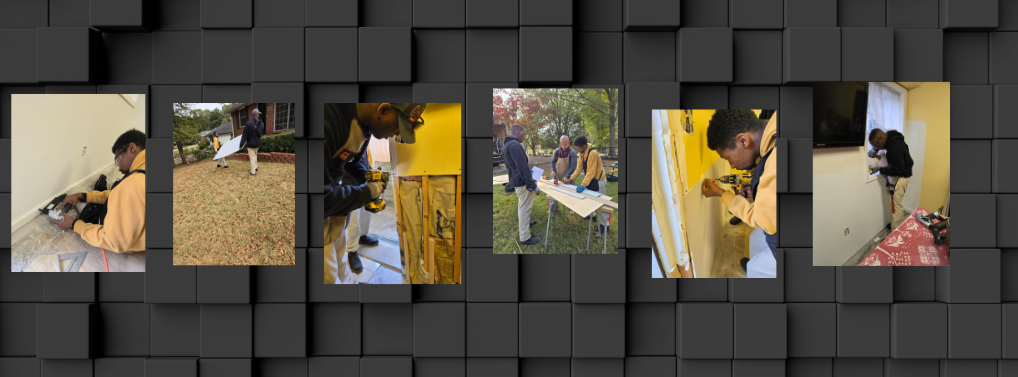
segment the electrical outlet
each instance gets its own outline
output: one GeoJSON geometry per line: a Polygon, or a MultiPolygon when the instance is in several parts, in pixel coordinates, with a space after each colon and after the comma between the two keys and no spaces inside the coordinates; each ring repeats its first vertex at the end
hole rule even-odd
{"type": "Polygon", "coordinates": [[[845,234],[846,236],[849,235],[849,228],[846,228],[845,230],[845,234]]]}
{"type": "Polygon", "coordinates": [[[83,146],[82,156],[85,156],[87,150],[87,146],[85,146],[84,148],[83,146]]]}

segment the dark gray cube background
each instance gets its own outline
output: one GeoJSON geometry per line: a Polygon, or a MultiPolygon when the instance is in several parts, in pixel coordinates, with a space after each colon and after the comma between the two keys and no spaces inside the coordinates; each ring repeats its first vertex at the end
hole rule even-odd
{"type": "MultiPolygon", "coordinates": [[[[311,226],[322,202],[317,170],[309,169],[298,194],[298,245],[301,257],[294,273],[252,269],[249,283],[230,281],[219,287],[203,287],[197,268],[170,266],[170,164],[152,164],[150,182],[148,272],[132,277],[100,274],[78,286],[69,281],[0,271],[0,322],[13,318],[26,328],[0,326],[0,375],[65,375],[93,371],[98,377],[137,367],[134,357],[158,358],[150,366],[164,365],[200,375],[320,375],[333,362],[355,375],[390,372],[361,366],[363,355],[414,357],[412,375],[554,375],[617,376],[645,373],[749,375],[831,376],[857,373],[975,375],[983,370],[1013,374],[1016,357],[1012,301],[1018,301],[1014,272],[1018,243],[1009,215],[1018,209],[1014,173],[1007,170],[1018,134],[1018,120],[1008,112],[1018,104],[1018,6],[1014,1],[892,0],[819,1],[683,0],[672,18],[663,20],[624,19],[625,0],[554,1],[398,0],[303,1],[227,0],[151,1],[149,33],[89,32],[89,1],[52,0],[0,2],[0,44],[7,57],[0,64],[0,137],[10,146],[10,95],[17,93],[105,92],[130,85],[148,89],[151,145],[170,140],[169,105],[239,92],[261,98],[287,86],[286,96],[300,96],[298,142],[309,163],[320,164],[322,103],[365,101],[418,84],[460,85],[455,98],[464,98],[464,143],[481,157],[487,141],[487,91],[494,87],[523,87],[624,85],[618,123],[621,147],[650,145],[650,109],[680,108],[681,103],[728,103],[730,108],[776,108],[782,112],[780,137],[801,140],[810,138],[809,86],[782,85],[782,80],[952,81],[954,193],[957,268],[901,270],[858,275],[810,266],[811,189],[802,185],[810,164],[789,161],[788,189],[779,193],[780,246],[784,251],[783,299],[766,290],[745,290],[724,280],[649,282],[639,275],[650,261],[621,255],[616,268],[566,257],[545,263],[545,255],[492,259],[483,169],[471,167],[464,176],[464,281],[471,284],[448,296],[414,288],[408,304],[360,304],[373,298],[356,287],[321,287],[321,235],[311,226]],[[546,336],[560,343],[567,327],[569,356],[561,343],[547,349],[521,349],[506,358],[480,358],[453,352],[413,353],[415,304],[465,306],[469,303],[514,307],[520,347],[546,336]],[[747,337],[787,351],[786,360],[733,360],[747,344],[740,344],[738,311],[720,330],[734,334],[721,360],[680,359],[682,336],[676,304],[728,304],[737,300],[740,305],[784,305],[789,319],[785,337],[747,337]],[[94,360],[40,359],[35,306],[69,303],[97,306],[94,360]],[[923,339],[908,329],[892,330],[899,302],[939,331],[961,324],[933,312],[950,305],[952,316],[991,320],[959,329],[969,338],[950,338],[948,346],[989,345],[966,354],[940,355],[940,346],[898,354],[896,346],[923,339]],[[281,325],[305,333],[306,350],[260,349],[257,305],[307,305],[303,325],[296,318],[281,325]],[[681,53],[713,58],[716,46],[679,46],[680,32],[696,28],[732,28],[731,66],[710,66],[712,77],[679,77],[707,69],[682,65],[681,53]],[[237,309],[247,303],[247,314],[234,337],[221,339],[230,358],[202,358],[202,308],[237,309]],[[892,308],[875,316],[888,338],[869,339],[881,352],[856,353],[861,346],[838,336],[844,325],[867,318],[865,311],[838,316],[838,303],[892,308]],[[547,40],[526,38],[523,27],[571,28],[572,50],[550,52],[547,40]],[[820,28],[832,51],[804,50],[793,34],[792,51],[781,51],[786,27],[794,32],[820,28]],[[378,27],[399,27],[400,38],[384,55],[358,56],[378,27]],[[553,55],[571,58],[570,70],[532,79],[533,66],[542,68],[553,55]],[[545,323],[519,313],[531,303],[557,308],[545,323]],[[75,26],[79,44],[49,38],[75,26]],[[276,52],[261,44],[264,30],[282,44],[276,52]],[[865,52],[893,55],[859,62],[860,39],[865,52]],[[380,314],[401,321],[396,327],[377,324],[380,314]],[[813,60],[831,62],[830,67],[796,66],[813,60]],[[390,66],[396,76],[379,78],[377,70],[390,66]],[[671,324],[662,328],[645,325],[646,320],[671,324]],[[138,331],[147,324],[147,347],[138,331]],[[541,328],[556,328],[560,333],[540,334],[541,328]],[[551,55],[529,60],[530,51],[551,55]],[[286,51],[283,61],[266,55],[286,51]],[[87,293],[68,296],[66,287],[87,293]],[[587,278],[612,272],[606,280],[587,278]],[[811,320],[791,325],[806,314],[811,320]]],[[[620,251],[649,253],[650,179],[625,171],[620,185],[621,223],[620,251]]],[[[454,342],[468,353],[469,319],[443,318],[454,329],[431,328],[421,346],[454,342]]],[[[623,150],[620,166],[649,172],[649,152],[623,150]]],[[[10,181],[0,178],[0,197],[9,202],[10,181]]],[[[131,19],[114,11],[105,20],[131,19]]],[[[300,337],[277,334],[287,341],[301,343],[300,337]]],[[[300,317],[298,309],[281,317],[300,317]]]]}

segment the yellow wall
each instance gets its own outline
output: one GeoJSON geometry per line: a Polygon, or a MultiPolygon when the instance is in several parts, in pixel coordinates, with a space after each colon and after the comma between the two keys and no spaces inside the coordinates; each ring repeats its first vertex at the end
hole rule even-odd
{"type": "Polygon", "coordinates": [[[416,144],[396,144],[396,163],[398,176],[435,175],[462,175],[461,156],[462,151],[461,140],[462,120],[461,103],[429,103],[421,116],[426,123],[416,133],[416,144]]]}
{"type": "Polygon", "coordinates": [[[906,120],[922,121],[926,123],[926,131],[925,162],[923,172],[923,182],[920,200],[920,206],[930,211],[934,211],[940,206],[946,203],[950,190],[950,83],[932,82],[925,82],[920,87],[907,91],[906,120]]]}
{"type": "MultiPolygon", "coordinates": [[[[711,118],[716,110],[692,110],[692,116],[693,134],[684,133],[683,126],[686,115],[680,110],[668,110],[668,117],[672,135],[681,135],[685,150],[686,167],[685,176],[686,185],[683,189],[686,193],[712,168],[720,157],[717,152],[710,150],[707,146],[707,129],[711,118]]],[[[753,110],[758,116],[762,110],[753,110]]],[[[732,173],[738,172],[732,168],[732,173]]],[[[719,178],[714,175],[709,178],[719,178]]]]}

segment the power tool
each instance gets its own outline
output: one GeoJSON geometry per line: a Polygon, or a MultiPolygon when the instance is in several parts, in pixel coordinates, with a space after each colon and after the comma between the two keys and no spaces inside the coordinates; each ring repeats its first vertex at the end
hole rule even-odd
{"type": "Polygon", "coordinates": [[[46,207],[39,209],[41,213],[48,215],[52,219],[56,221],[63,221],[64,217],[59,213],[67,214],[72,207],[73,206],[69,203],[65,205],[61,209],[60,205],[66,197],[66,194],[62,194],[54,198],[46,207]]]}
{"type": "Polygon", "coordinates": [[[948,236],[946,233],[941,233],[941,231],[947,228],[949,224],[949,220],[940,215],[940,211],[944,210],[942,205],[939,209],[931,214],[925,215],[921,215],[917,212],[914,216],[921,224],[929,229],[933,235],[935,245],[940,246],[948,236]],[[935,223],[931,222],[935,219],[940,222],[935,223]]]}
{"type": "MultiPolygon", "coordinates": [[[[370,170],[365,173],[365,177],[368,182],[381,182],[383,186],[383,191],[384,191],[390,178],[390,173],[383,171],[380,168],[375,170],[370,170]]],[[[369,202],[365,207],[366,210],[372,213],[378,213],[385,209],[386,203],[380,195],[379,197],[369,202]]]]}
{"type": "Polygon", "coordinates": [[[721,183],[728,184],[732,185],[733,191],[738,191],[745,185],[750,185],[752,178],[752,174],[748,171],[746,171],[741,173],[737,173],[720,177],[716,181],[721,183]]]}
{"type": "Polygon", "coordinates": [[[607,172],[607,173],[606,177],[608,182],[617,182],[618,180],[619,169],[618,168],[618,163],[616,162],[611,165],[607,172]]]}

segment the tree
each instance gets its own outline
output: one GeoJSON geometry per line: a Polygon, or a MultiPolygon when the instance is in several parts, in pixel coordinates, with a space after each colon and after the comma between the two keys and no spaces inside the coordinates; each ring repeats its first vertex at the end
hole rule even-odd
{"type": "Polygon", "coordinates": [[[564,134],[572,138],[581,135],[586,135],[593,145],[600,146],[608,145],[608,155],[617,155],[618,89],[575,89],[494,89],[493,94],[493,120],[504,122],[509,125],[519,124],[525,128],[528,136],[526,143],[531,149],[532,154],[538,145],[553,148],[558,145],[559,137],[564,134]]]}
{"type": "Polygon", "coordinates": [[[174,103],[173,114],[173,139],[176,144],[181,159],[186,164],[187,160],[183,150],[184,143],[198,138],[201,124],[200,117],[191,104],[185,103],[174,103]]]}

